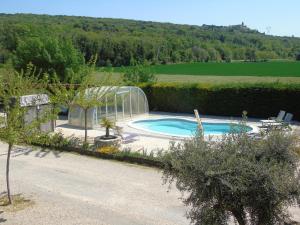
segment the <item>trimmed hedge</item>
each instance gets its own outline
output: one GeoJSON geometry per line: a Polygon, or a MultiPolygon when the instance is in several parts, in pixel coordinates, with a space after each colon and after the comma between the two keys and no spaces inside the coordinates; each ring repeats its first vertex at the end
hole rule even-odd
{"type": "Polygon", "coordinates": [[[242,111],[246,110],[249,117],[266,118],[272,116],[276,116],[281,109],[294,114],[294,119],[300,120],[300,84],[265,83],[251,84],[212,85],[206,84],[183,84],[161,83],[140,85],[148,97],[150,110],[159,111],[181,113],[193,113],[193,109],[198,109],[201,114],[221,116],[242,116],[242,111]]]}

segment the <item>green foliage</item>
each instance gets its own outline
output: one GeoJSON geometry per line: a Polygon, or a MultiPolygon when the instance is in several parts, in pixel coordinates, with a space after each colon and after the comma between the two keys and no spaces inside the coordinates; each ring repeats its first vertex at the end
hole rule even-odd
{"type": "Polygon", "coordinates": [[[126,70],[123,76],[123,82],[128,85],[136,85],[140,83],[153,83],[157,80],[154,74],[149,66],[139,65],[134,65],[136,66],[128,67],[126,70]]]}
{"type": "Polygon", "coordinates": [[[255,49],[252,49],[248,48],[245,53],[245,59],[249,61],[254,62],[257,60],[257,57],[255,49]]]}
{"type": "Polygon", "coordinates": [[[300,106],[295,101],[300,98],[300,84],[263,83],[259,84],[236,84],[224,85],[202,84],[183,84],[159,83],[152,85],[142,85],[141,87],[146,94],[148,99],[150,110],[181,113],[192,113],[194,109],[198,109],[201,114],[209,115],[230,116],[239,116],[244,109],[248,112],[249,117],[267,118],[271,116],[276,116],[280,110],[285,110],[294,114],[295,119],[300,119],[300,106]]]}
{"type": "Polygon", "coordinates": [[[14,62],[16,68],[20,70],[26,68],[27,64],[31,63],[36,66],[39,74],[43,74],[46,73],[50,75],[50,81],[54,75],[57,74],[60,80],[66,82],[70,82],[72,81],[77,82],[81,80],[81,76],[74,76],[81,74],[79,72],[84,63],[84,59],[82,55],[76,50],[71,42],[64,39],[60,39],[52,37],[30,37],[18,41],[18,45],[16,51],[14,62]]]}
{"type": "Polygon", "coordinates": [[[72,104],[80,107],[85,110],[87,110],[93,107],[98,107],[103,105],[104,101],[103,96],[104,96],[110,92],[114,87],[114,85],[118,84],[118,81],[113,81],[110,74],[103,74],[101,78],[95,77],[91,72],[89,75],[84,78],[82,82],[77,89],[72,104]]]}
{"type": "MultiPolygon", "coordinates": [[[[24,116],[27,112],[25,107],[21,107],[19,103],[19,98],[24,95],[33,94],[37,94],[42,92],[44,86],[42,82],[38,80],[34,75],[34,69],[29,65],[26,71],[19,73],[11,69],[6,69],[3,73],[1,77],[0,84],[0,98],[2,102],[3,108],[4,113],[6,113],[6,125],[0,129],[0,139],[12,145],[22,142],[27,138],[29,133],[34,133],[44,118],[42,118],[38,121],[34,121],[29,124],[24,124],[24,116]]],[[[48,116],[48,112],[45,112],[45,117],[48,116]]]]}
{"type": "Polygon", "coordinates": [[[41,133],[36,135],[36,134],[31,136],[31,137],[26,143],[40,146],[45,147],[53,148],[57,149],[64,148],[72,147],[76,147],[80,146],[80,139],[72,136],[72,137],[65,138],[62,133],[55,133],[51,134],[45,133],[41,133]]]}
{"type": "MultiPolygon", "coordinates": [[[[153,64],[164,64],[178,62],[205,61],[217,61],[221,60],[229,62],[233,59],[244,60],[245,56],[245,50],[248,48],[255,49],[257,56],[257,60],[260,60],[260,52],[267,52],[272,54],[272,58],[294,58],[300,42],[300,38],[270,36],[248,28],[244,25],[226,26],[211,26],[207,25],[199,26],[179,25],[167,23],[160,23],[128,20],[95,18],[67,16],[55,16],[24,14],[9,15],[5,14],[0,14],[0,45],[3,50],[0,50],[6,58],[17,49],[19,44],[22,40],[35,39],[42,36],[51,39],[55,39],[63,42],[63,40],[72,40],[72,44],[81,52],[87,61],[94,55],[99,54],[96,66],[129,66],[134,61],[141,64],[147,61],[153,64]]],[[[48,55],[42,54],[42,59],[48,59],[48,55]]],[[[40,46],[36,40],[36,46],[38,50],[40,46]]],[[[42,45],[46,43],[43,38],[42,45]]]]}
{"type": "Polygon", "coordinates": [[[115,127],[115,123],[111,120],[105,117],[104,116],[101,120],[101,124],[100,125],[106,129],[106,137],[109,137],[109,130],[114,128],[115,127]]]}
{"type": "Polygon", "coordinates": [[[194,224],[204,224],[217,225],[228,224],[230,215],[234,217],[240,225],[250,224],[253,225],[265,225],[282,224],[288,217],[287,207],[300,201],[300,192],[299,173],[295,153],[294,155],[295,145],[294,138],[291,134],[278,130],[272,131],[258,140],[253,139],[245,133],[231,134],[223,137],[221,141],[205,141],[200,135],[179,145],[172,144],[168,152],[161,155],[161,159],[164,165],[164,182],[175,182],[178,189],[184,193],[184,203],[190,207],[188,216],[194,224]]]}

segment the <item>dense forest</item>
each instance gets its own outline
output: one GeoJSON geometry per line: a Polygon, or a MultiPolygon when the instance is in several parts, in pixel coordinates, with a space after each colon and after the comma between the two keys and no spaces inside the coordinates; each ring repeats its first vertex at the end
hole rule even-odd
{"type": "Polygon", "coordinates": [[[272,59],[294,59],[299,57],[300,47],[300,38],[271,36],[248,28],[245,24],[230,26],[221,26],[205,25],[199,26],[139,21],[131,20],[98,18],[67,16],[56,16],[25,14],[0,14],[0,62],[5,62],[11,59],[17,69],[23,68],[30,62],[48,72],[55,71],[61,76],[69,76],[78,69],[80,64],[89,60],[94,54],[98,56],[96,66],[125,66],[138,63],[159,64],[187,62],[195,62],[245,60],[252,61],[272,59]]]}

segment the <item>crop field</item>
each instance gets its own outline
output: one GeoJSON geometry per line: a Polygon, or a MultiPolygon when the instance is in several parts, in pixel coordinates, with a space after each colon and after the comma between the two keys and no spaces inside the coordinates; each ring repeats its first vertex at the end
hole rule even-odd
{"type": "Polygon", "coordinates": [[[247,62],[221,63],[196,63],[180,64],[162,65],[152,66],[153,70],[156,74],[181,75],[199,75],[228,76],[257,76],[280,77],[300,77],[300,62],[284,61],[274,62],[257,62],[253,63],[247,62]]]}
{"type": "MultiPolygon", "coordinates": [[[[190,83],[192,82],[213,83],[244,83],[242,82],[250,83],[271,82],[294,83],[300,83],[300,62],[288,61],[273,61],[271,62],[258,62],[254,63],[246,62],[220,63],[193,63],[179,64],[161,65],[151,66],[152,70],[157,76],[158,82],[190,83]]],[[[113,68],[115,78],[120,77],[120,74],[127,68],[113,68]]]]}

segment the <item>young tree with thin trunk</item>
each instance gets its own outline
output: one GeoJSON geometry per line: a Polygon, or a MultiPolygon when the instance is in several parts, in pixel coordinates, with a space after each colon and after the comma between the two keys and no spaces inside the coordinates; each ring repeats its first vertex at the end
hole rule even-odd
{"type": "Polygon", "coordinates": [[[43,86],[33,75],[33,67],[28,67],[26,73],[18,73],[13,70],[9,69],[5,70],[1,77],[0,84],[0,99],[2,103],[3,109],[5,116],[5,120],[0,127],[0,139],[8,144],[6,171],[7,195],[9,204],[13,203],[12,202],[11,195],[9,178],[10,168],[10,160],[11,152],[15,144],[27,142],[25,141],[29,139],[30,133],[31,135],[38,129],[36,129],[42,121],[33,121],[29,123],[25,124],[24,121],[24,116],[26,112],[26,108],[20,106],[20,97],[24,95],[33,94],[38,94],[41,90],[43,86]]]}
{"type": "Polygon", "coordinates": [[[88,111],[93,108],[103,106],[105,103],[105,95],[108,95],[109,93],[114,87],[113,83],[109,75],[104,77],[103,78],[103,79],[91,75],[86,77],[78,89],[75,97],[72,103],[74,105],[79,107],[83,110],[84,114],[84,129],[85,131],[84,142],[87,143],[88,131],[88,111]]]}
{"type": "Polygon", "coordinates": [[[114,80],[111,78],[111,74],[105,73],[101,73],[101,75],[95,75],[95,63],[98,56],[93,56],[90,61],[85,68],[84,73],[85,75],[81,82],[77,84],[65,84],[61,83],[58,79],[52,80],[52,84],[50,84],[51,100],[52,104],[56,106],[64,106],[69,109],[73,106],[77,106],[84,111],[84,126],[85,132],[84,139],[84,143],[87,143],[88,133],[88,110],[89,110],[95,107],[99,107],[105,104],[105,100],[104,96],[115,86],[119,84],[119,80],[114,80]]]}

